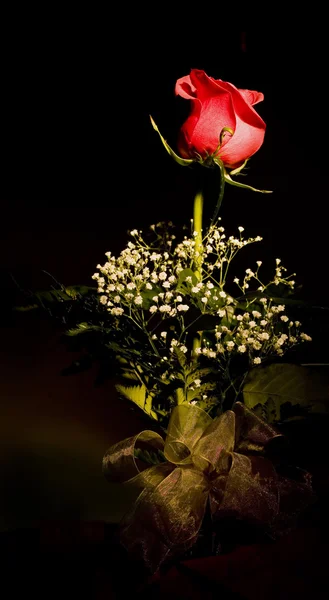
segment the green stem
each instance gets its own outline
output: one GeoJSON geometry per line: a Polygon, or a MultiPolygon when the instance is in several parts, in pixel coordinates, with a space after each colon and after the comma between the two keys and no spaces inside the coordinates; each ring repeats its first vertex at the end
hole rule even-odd
{"type": "MultiPolygon", "coordinates": [[[[203,204],[203,195],[200,190],[196,195],[194,199],[193,224],[193,230],[195,234],[195,251],[199,253],[195,260],[194,265],[194,271],[200,283],[202,280],[202,254],[203,250],[202,239],[202,226],[203,204]]],[[[195,337],[193,341],[193,355],[195,355],[197,349],[201,347],[201,331],[198,337],[195,337]]]]}
{"type": "Polygon", "coordinates": [[[198,257],[195,259],[194,270],[197,277],[200,282],[202,281],[202,226],[203,201],[203,196],[202,192],[198,192],[195,197],[194,202],[193,224],[193,228],[195,236],[195,251],[199,253],[198,257]]]}
{"type": "Polygon", "coordinates": [[[216,206],[211,222],[211,226],[215,224],[223,199],[224,195],[225,183],[225,169],[223,163],[219,160],[217,160],[216,163],[218,166],[220,170],[220,189],[218,198],[216,206]]]}

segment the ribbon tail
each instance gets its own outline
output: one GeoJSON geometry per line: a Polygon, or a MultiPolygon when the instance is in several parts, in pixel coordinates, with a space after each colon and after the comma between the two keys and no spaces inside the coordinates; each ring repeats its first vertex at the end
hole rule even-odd
{"type": "Polygon", "coordinates": [[[145,488],[138,498],[132,510],[124,517],[120,527],[120,541],[129,553],[136,559],[141,561],[151,573],[155,573],[168,556],[178,555],[193,546],[197,539],[205,512],[208,495],[208,486],[205,478],[201,472],[192,468],[177,468],[153,489],[145,488]]]}

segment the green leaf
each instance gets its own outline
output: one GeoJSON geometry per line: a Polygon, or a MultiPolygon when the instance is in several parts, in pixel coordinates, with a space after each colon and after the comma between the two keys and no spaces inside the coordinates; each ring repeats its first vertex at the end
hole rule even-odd
{"type": "Polygon", "coordinates": [[[153,297],[156,296],[164,290],[160,287],[153,286],[151,290],[147,290],[145,287],[145,289],[140,291],[140,295],[141,295],[143,299],[143,303],[142,305],[143,309],[147,310],[151,307],[150,306],[155,304],[154,300],[153,302],[153,297]]]}
{"type": "Polygon", "coordinates": [[[186,293],[186,292],[190,285],[194,286],[198,283],[198,279],[195,273],[192,269],[188,268],[182,270],[179,274],[176,286],[176,291],[184,293],[186,293]],[[192,283],[193,284],[187,284],[189,283],[185,281],[187,277],[191,277],[192,283]]]}
{"type": "Polygon", "coordinates": [[[74,328],[70,329],[65,332],[65,335],[70,336],[75,336],[92,331],[101,331],[102,327],[94,325],[91,325],[85,322],[83,322],[78,324],[76,328],[74,328]]]}
{"type": "Polygon", "coordinates": [[[252,369],[247,376],[243,390],[244,403],[251,409],[260,404],[262,405],[271,401],[275,408],[275,416],[276,420],[280,420],[281,410],[282,405],[289,402],[292,405],[309,406],[312,412],[329,412],[329,376],[321,373],[312,368],[291,364],[280,364],[276,363],[266,366],[252,369]]]}
{"type": "Polygon", "coordinates": [[[13,309],[14,311],[19,312],[27,312],[33,310],[40,309],[40,305],[38,304],[30,304],[32,305],[20,306],[14,306],[13,309]]]}
{"type": "Polygon", "coordinates": [[[191,371],[187,374],[186,381],[187,385],[192,385],[195,380],[198,379],[202,380],[204,377],[208,376],[213,372],[212,369],[208,368],[200,368],[192,369],[191,367],[191,371]]]}
{"type": "Polygon", "coordinates": [[[143,410],[147,415],[151,417],[155,420],[158,420],[157,414],[152,408],[152,396],[147,392],[147,388],[143,385],[139,386],[124,386],[120,384],[116,384],[116,388],[119,393],[123,396],[129,400],[133,402],[143,410]]]}
{"type": "Polygon", "coordinates": [[[96,296],[97,294],[97,288],[95,287],[83,285],[72,285],[74,286],[69,286],[65,288],[65,293],[69,296],[74,298],[75,297],[79,295],[83,296],[89,294],[87,293],[93,292],[96,296]]]}
{"type": "Polygon", "coordinates": [[[185,401],[186,400],[184,392],[182,388],[180,387],[176,389],[176,400],[178,405],[183,404],[185,401]]]}
{"type": "Polygon", "coordinates": [[[179,364],[184,371],[185,368],[187,363],[187,359],[185,353],[184,353],[176,346],[175,348],[174,346],[175,353],[177,357],[179,364]]]}

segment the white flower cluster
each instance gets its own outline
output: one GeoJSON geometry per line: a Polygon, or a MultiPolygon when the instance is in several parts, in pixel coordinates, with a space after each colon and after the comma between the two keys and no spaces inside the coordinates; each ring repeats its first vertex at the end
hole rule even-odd
{"type": "Polygon", "coordinates": [[[275,305],[266,298],[259,298],[260,309],[232,315],[229,326],[220,324],[215,327],[215,335],[216,341],[213,346],[205,339],[203,346],[197,349],[197,353],[219,361],[224,366],[232,352],[247,355],[250,363],[255,365],[259,364],[267,357],[273,355],[283,355],[285,351],[303,341],[310,341],[311,337],[300,331],[300,322],[290,320],[285,313],[285,305],[275,305]]]}
{"type": "MultiPolygon", "coordinates": [[[[255,270],[247,268],[242,282],[236,277],[228,281],[229,266],[238,251],[249,244],[260,241],[261,237],[243,239],[243,227],[239,227],[239,236],[226,237],[224,228],[217,224],[208,229],[201,246],[195,242],[196,233],[174,245],[175,235],[170,236],[164,249],[159,250],[147,244],[138,230],[130,231],[132,239],[117,258],[107,251],[107,262],[103,265],[97,265],[97,272],[92,276],[97,283],[101,303],[113,317],[131,319],[147,336],[154,351],[157,342],[163,351],[167,350],[169,362],[175,345],[184,353],[188,352],[187,335],[190,324],[189,311],[196,308],[198,317],[209,314],[218,318],[218,323],[213,331],[213,344],[205,337],[196,352],[221,363],[234,352],[248,356],[251,364],[259,364],[263,358],[272,354],[281,355],[290,347],[301,341],[311,339],[304,333],[300,333],[299,322],[292,322],[285,313],[285,306],[276,304],[268,297],[258,298],[260,292],[266,294],[267,287],[280,284],[293,288],[292,276],[284,277],[285,268],[281,264],[280,259],[276,259],[274,278],[267,285],[261,281],[259,273],[262,262],[257,260],[255,270]],[[236,301],[225,289],[234,282],[242,293],[249,293],[251,283],[255,283],[255,297],[246,301],[243,312],[236,301]],[[161,321],[174,316],[181,327],[167,338],[167,331],[161,331],[161,321]],[[202,279],[196,273],[202,273],[202,279]]],[[[157,225],[150,228],[156,232],[157,225]]]]}

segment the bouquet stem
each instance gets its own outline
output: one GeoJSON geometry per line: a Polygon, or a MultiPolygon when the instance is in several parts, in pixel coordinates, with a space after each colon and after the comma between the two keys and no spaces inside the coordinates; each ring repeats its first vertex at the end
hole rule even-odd
{"type": "MultiPolygon", "coordinates": [[[[194,199],[193,220],[193,231],[195,238],[195,252],[196,256],[194,264],[194,271],[197,278],[200,283],[202,280],[202,260],[203,262],[202,254],[203,252],[202,227],[203,205],[204,199],[202,191],[198,191],[194,199]]],[[[201,334],[199,331],[198,334],[193,341],[193,349],[192,353],[195,357],[196,353],[196,350],[201,347],[201,334]]]]}

